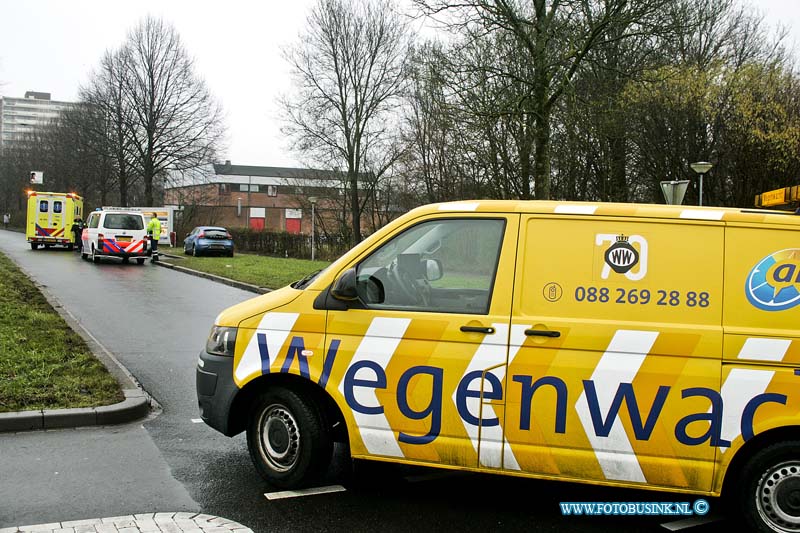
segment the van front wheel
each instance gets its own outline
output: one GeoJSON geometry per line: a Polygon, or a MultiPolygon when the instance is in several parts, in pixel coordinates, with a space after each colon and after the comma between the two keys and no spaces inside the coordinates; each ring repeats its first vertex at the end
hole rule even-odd
{"type": "Polygon", "coordinates": [[[279,488],[294,488],[311,482],[323,473],[330,463],[332,452],[332,442],[321,411],[316,402],[285,388],[275,388],[262,393],[256,400],[248,421],[247,437],[249,452],[259,474],[272,485],[279,488]]]}
{"type": "Polygon", "coordinates": [[[743,470],[740,498],[741,510],[754,531],[786,533],[793,532],[800,532],[800,441],[784,441],[764,448],[752,457],[743,470]]]}

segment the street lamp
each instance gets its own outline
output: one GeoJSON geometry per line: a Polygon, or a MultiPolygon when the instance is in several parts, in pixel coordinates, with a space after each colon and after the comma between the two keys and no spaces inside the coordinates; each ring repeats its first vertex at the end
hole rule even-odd
{"type": "Polygon", "coordinates": [[[308,199],[311,204],[312,208],[311,213],[311,221],[312,225],[311,232],[311,260],[314,261],[315,259],[315,205],[318,199],[315,197],[309,197],[308,199]]]}
{"type": "Polygon", "coordinates": [[[700,175],[699,201],[699,205],[702,206],[703,204],[703,180],[704,174],[708,172],[713,166],[711,163],[703,161],[690,164],[691,169],[695,172],[700,175]]]}

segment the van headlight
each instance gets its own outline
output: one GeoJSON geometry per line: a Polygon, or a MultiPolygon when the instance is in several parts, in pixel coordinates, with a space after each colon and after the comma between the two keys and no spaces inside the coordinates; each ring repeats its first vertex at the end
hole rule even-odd
{"type": "Polygon", "coordinates": [[[206,344],[206,351],[210,354],[222,356],[228,356],[233,357],[237,332],[237,328],[233,327],[228,327],[214,326],[211,331],[206,344]]]}

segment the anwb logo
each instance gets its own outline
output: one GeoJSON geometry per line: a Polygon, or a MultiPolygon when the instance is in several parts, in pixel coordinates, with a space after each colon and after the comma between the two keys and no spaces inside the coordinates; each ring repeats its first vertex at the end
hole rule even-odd
{"type": "Polygon", "coordinates": [[[760,309],[768,311],[780,311],[790,309],[800,304],[800,249],[786,249],[771,254],[760,261],[750,272],[747,278],[745,290],[747,297],[751,304],[760,309]]]}

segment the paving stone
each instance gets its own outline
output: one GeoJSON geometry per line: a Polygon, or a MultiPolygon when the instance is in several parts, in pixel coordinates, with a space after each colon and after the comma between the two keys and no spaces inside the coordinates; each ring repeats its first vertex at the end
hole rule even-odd
{"type": "Polygon", "coordinates": [[[74,528],[59,528],[61,529],[56,529],[51,532],[53,533],[74,533],[74,528]]]}
{"type": "Polygon", "coordinates": [[[212,515],[203,514],[199,514],[192,519],[197,523],[198,521],[202,522],[206,522],[213,519],[217,518],[216,516],[212,515]]]}
{"type": "Polygon", "coordinates": [[[197,516],[199,514],[197,513],[183,512],[179,512],[174,515],[175,520],[184,519],[191,519],[197,516]]]}
{"type": "Polygon", "coordinates": [[[160,531],[160,527],[154,520],[150,519],[146,519],[144,520],[140,520],[136,521],[136,525],[139,531],[143,533],[156,532],[160,531]]]}
{"type": "Polygon", "coordinates": [[[20,530],[16,527],[10,527],[8,528],[4,528],[0,529],[0,533],[16,533],[20,530]]]}
{"type": "Polygon", "coordinates": [[[194,521],[187,519],[175,519],[175,523],[180,529],[185,530],[190,529],[194,529],[198,527],[194,521]]]}
{"type": "Polygon", "coordinates": [[[146,519],[136,521],[136,527],[138,527],[140,531],[144,532],[155,531],[159,531],[158,523],[156,525],[156,521],[151,518],[144,518],[146,519]]]}
{"type": "Polygon", "coordinates": [[[154,517],[154,513],[147,513],[143,514],[135,514],[134,517],[137,520],[147,519],[151,519],[154,517]]]}
{"type": "Polygon", "coordinates": [[[75,532],[76,533],[96,533],[95,526],[96,525],[88,524],[84,524],[82,525],[78,525],[74,526],[75,532]]]}
{"type": "Polygon", "coordinates": [[[137,527],[136,521],[132,519],[123,519],[114,521],[113,524],[117,529],[129,528],[133,527],[137,527]]]}
{"type": "Polygon", "coordinates": [[[83,520],[80,520],[63,522],[55,527],[62,527],[66,528],[71,527],[79,527],[77,526],[91,525],[92,526],[103,523],[101,519],[87,519],[83,520]]]}
{"type": "Polygon", "coordinates": [[[113,523],[102,523],[94,526],[97,533],[117,533],[118,529],[113,523]]]}
{"type": "Polygon", "coordinates": [[[165,523],[160,523],[162,533],[182,533],[182,530],[173,522],[165,523]]]}
{"type": "Polygon", "coordinates": [[[119,532],[117,533],[139,533],[140,530],[136,528],[125,528],[117,531],[119,532]]]}
{"type": "Polygon", "coordinates": [[[62,524],[58,523],[48,523],[46,524],[37,524],[33,525],[21,526],[17,529],[22,532],[45,531],[50,531],[62,527],[62,524]]]}
{"type": "Polygon", "coordinates": [[[161,512],[163,513],[155,513],[154,518],[154,519],[165,518],[172,519],[176,513],[167,513],[161,512]]]}
{"type": "Polygon", "coordinates": [[[132,515],[124,515],[126,516],[109,517],[101,519],[102,523],[114,523],[120,521],[126,520],[131,521],[135,520],[134,516],[132,515]]]}

